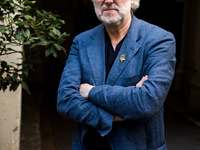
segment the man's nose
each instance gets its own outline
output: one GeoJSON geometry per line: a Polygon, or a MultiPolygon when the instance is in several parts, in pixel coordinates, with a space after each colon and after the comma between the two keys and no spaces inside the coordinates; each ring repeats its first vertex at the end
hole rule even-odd
{"type": "Polygon", "coordinates": [[[113,0],[105,0],[104,3],[109,4],[113,3],[115,1],[113,0]]]}

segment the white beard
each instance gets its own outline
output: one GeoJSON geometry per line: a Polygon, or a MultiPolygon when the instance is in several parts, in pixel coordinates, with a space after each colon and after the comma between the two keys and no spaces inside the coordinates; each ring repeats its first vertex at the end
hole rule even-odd
{"type": "Polygon", "coordinates": [[[131,4],[130,0],[126,0],[126,2],[121,4],[121,6],[117,6],[116,4],[110,5],[109,6],[105,4],[100,8],[97,6],[95,6],[95,11],[98,18],[102,23],[109,25],[118,25],[122,23],[125,19],[127,15],[131,10],[131,4]],[[110,13],[104,14],[103,15],[103,10],[106,8],[113,8],[117,10],[117,14],[110,13]]]}

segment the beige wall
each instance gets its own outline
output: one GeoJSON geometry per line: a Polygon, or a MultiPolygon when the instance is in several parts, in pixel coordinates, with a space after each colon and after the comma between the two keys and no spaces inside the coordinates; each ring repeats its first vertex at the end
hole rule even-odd
{"type": "Polygon", "coordinates": [[[11,92],[7,91],[5,93],[1,92],[0,93],[0,135],[0,150],[18,150],[19,148],[19,139],[20,129],[21,111],[21,88],[17,88],[19,89],[15,92],[11,92]]]}
{"type": "MultiPolygon", "coordinates": [[[[13,92],[8,91],[8,90],[3,93],[4,92],[0,91],[0,150],[19,150],[20,135],[20,131],[21,113],[21,87],[22,86],[18,87],[17,91],[13,92]]],[[[3,56],[5,57],[0,56],[0,60],[5,60],[9,62],[17,62],[21,61],[21,59],[17,59],[21,56],[19,55],[14,54],[14,55],[7,57],[9,56],[3,56]]],[[[19,48],[15,47],[19,50],[21,50],[20,46],[19,48]]]]}

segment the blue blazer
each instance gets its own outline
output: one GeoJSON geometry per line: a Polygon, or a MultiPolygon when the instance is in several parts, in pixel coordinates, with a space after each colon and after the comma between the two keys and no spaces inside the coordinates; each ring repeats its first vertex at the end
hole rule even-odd
{"type": "Polygon", "coordinates": [[[72,150],[80,150],[84,149],[83,140],[85,134],[89,128],[93,127],[103,136],[107,137],[113,150],[166,150],[164,130],[163,109],[163,105],[171,84],[174,74],[176,60],[175,57],[175,40],[172,34],[156,26],[140,20],[133,16],[131,25],[122,46],[106,80],[105,79],[105,44],[104,25],[100,25],[75,37],[60,82],[58,90],[58,96],[57,107],[58,111],[61,115],[78,123],[76,131],[74,132],[72,150]],[[89,92],[88,99],[83,98],[79,93],[79,87],[81,83],[88,83],[96,86],[89,92]],[[147,74],[149,79],[144,82],[142,87],[134,86],[147,74]],[[126,121],[113,123],[114,114],[124,119],[126,121]],[[125,53],[125,60],[121,63],[120,56],[125,53]]]}

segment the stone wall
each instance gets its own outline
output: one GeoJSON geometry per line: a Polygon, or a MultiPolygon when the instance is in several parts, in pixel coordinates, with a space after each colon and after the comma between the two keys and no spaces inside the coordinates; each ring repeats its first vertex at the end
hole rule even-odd
{"type": "MultiPolygon", "coordinates": [[[[8,90],[4,91],[6,92],[0,91],[0,150],[19,150],[20,135],[20,131],[21,111],[21,97],[22,89],[20,85],[17,90],[15,92],[11,92],[8,90]]],[[[6,60],[9,64],[9,62],[18,62],[18,63],[22,60],[20,59],[20,55],[17,54],[13,54],[8,57],[9,56],[0,56],[1,61],[2,60],[6,60]]],[[[20,47],[15,47],[20,51],[23,49],[20,47]]]]}

